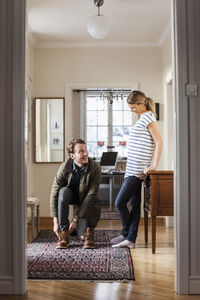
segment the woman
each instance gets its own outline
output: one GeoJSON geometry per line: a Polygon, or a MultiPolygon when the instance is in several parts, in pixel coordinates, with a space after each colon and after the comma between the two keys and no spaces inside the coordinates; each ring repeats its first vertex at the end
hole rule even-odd
{"type": "Polygon", "coordinates": [[[116,237],[111,240],[112,247],[122,247],[135,248],[135,243],[137,235],[140,218],[141,194],[141,186],[144,178],[150,170],[155,170],[157,167],[160,159],[162,148],[162,142],[156,119],[155,106],[153,100],[145,96],[144,92],[138,91],[132,91],[126,100],[131,111],[140,116],[139,120],[135,124],[130,133],[128,148],[128,153],[125,178],[115,202],[116,209],[119,213],[122,224],[122,235],[116,237]],[[128,209],[127,205],[129,202],[130,208],[128,209]]]}

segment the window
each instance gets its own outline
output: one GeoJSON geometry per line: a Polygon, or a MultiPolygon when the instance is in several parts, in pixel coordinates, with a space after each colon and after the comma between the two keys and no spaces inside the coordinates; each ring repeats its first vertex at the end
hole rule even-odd
{"type": "Polygon", "coordinates": [[[85,92],[85,140],[86,140],[89,153],[89,156],[93,157],[100,158],[103,152],[111,149],[118,152],[118,157],[127,157],[127,143],[129,135],[130,130],[133,124],[133,114],[131,113],[126,101],[130,91],[121,92],[115,91],[106,91],[102,92],[98,91],[94,92],[85,92]]]}

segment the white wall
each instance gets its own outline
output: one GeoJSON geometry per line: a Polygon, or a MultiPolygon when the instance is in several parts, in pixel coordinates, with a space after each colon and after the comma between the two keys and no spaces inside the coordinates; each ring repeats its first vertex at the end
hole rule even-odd
{"type": "MultiPolygon", "coordinates": [[[[163,160],[163,166],[165,170],[174,170],[174,158],[175,140],[174,135],[175,131],[174,124],[175,120],[174,119],[174,113],[175,109],[174,105],[174,101],[172,97],[172,75],[173,77],[172,70],[172,51],[171,36],[171,32],[169,31],[168,35],[162,47],[162,75],[163,97],[163,104],[161,108],[163,116],[163,125],[164,123],[163,130],[163,152],[162,156],[163,160]]],[[[174,217],[166,217],[166,227],[174,227],[174,217]]]]}
{"type": "Polygon", "coordinates": [[[163,107],[162,105],[164,127],[163,128],[163,146],[164,144],[163,150],[164,168],[170,170],[174,170],[173,165],[174,159],[173,155],[174,145],[174,135],[173,137],[174,131],[174,111],[175,109],[172,97],[172,81],[173,77],[172,70],[172,55],[171,36],[171,32],[169,32],[168,36],[164,43],[162,47],[162,75],[163,97],[163,107]]]}
{"type": "MultiPolygon", "coordinates": [[[[163,102],[162,85],[162,70],[161,49],[156,47],[148,48],[105,48],[80,48],[50,49],[38,48],[34,49],[34,64],[33,97],[64,97],[65,93],[65,83],[70,82],[96,82],[100,81],[111,82],[138,82],[138,87],[157,102],[163,102]]],[[[58,168],[59,164],[34,164],[33,162],[32,167],[33,172],[32,177],[32,195],[38,197],[41,202],[41,216],[49,216],[49,196],[52,182],[58,168]]],[[[163,116],[161,112],[161,118],[159,125],[162,131],[163,116]]],[[[159,169],[163,166],[162,158],[159,169]]]]}

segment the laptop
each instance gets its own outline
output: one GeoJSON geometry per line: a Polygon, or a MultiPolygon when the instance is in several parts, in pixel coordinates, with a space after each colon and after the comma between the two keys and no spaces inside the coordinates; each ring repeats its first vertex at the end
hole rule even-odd
{"type": "Polygon", "coordinates": [[[119,152],[113,152],[109,151],[111,152],[103,152],[101,157],[100,164],[102,173],[110,172],[114,170],[115,170],[116,165],[116,161],[118,153],[119,152]]]}

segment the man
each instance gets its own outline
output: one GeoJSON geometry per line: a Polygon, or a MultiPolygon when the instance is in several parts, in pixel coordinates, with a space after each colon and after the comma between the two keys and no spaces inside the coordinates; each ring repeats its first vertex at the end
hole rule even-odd
{"type": "Polygon", "coordinates": [[[56,248],[61,249],[69,247],[69,235],[76,230],[78,225],[80,232],[82,229],[84,244],[84,248],[95,248],[94,235],[94,228],[96,227],[100,217],[101,212],[100,205],[97,195],[101,177],[100,166],[95,161],[88,157],[88,151],[85,142],[81,139],[73,139],[68,145],[67,150],[70,157],[68,160],[61,164],[56,176],[55,176],[51,191],[50,200],[50,209],[54,224],[54,231],[58,237],[58,241],[56,248]],[[68,219],[69,213],[69,205],[71,204],[77,206],[78,208],[73,219],[70,224],[68,219]]]}

